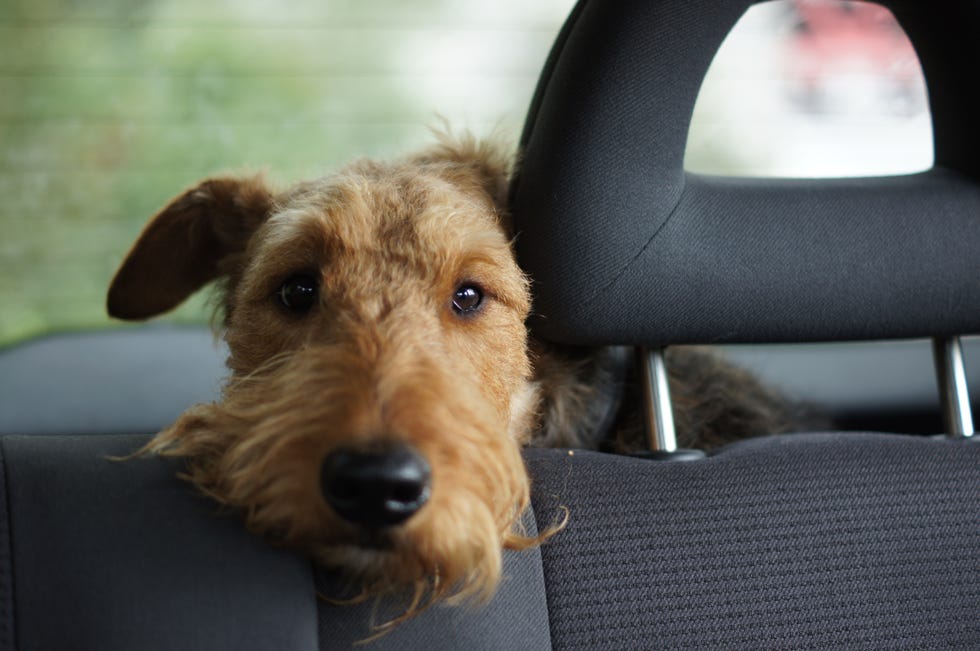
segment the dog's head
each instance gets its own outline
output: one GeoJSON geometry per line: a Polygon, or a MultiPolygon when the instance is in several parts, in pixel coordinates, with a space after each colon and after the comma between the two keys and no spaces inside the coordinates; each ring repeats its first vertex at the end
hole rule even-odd
{"type": "Polygon", "coordinates": [[[358,162],[329,177],[275,193],[259,177],[208,179],[175,199],[148,223],[111,283],[108,299],[109,314],[124,319],[144,319],[166,312],[210,281],[221,280],[223,322],[232,373],[219,403],[194,407],[150,444],[153,451],[187,458],[189,477],[207,494],[243,512],[251,529],[310,554],[323,565],[341,568],[372,594],[408,586],[415,595],[412,607],[453,594],[491,594],[499,578],[502,547],[524,547],[536,541],[521,535],[517,521],[528,502],[528,481],[519,449],[530,431],[535,402],[524,322],[529,310],[528,283],[513,259],[502,199],[507,187],[508,159],[492,146],[464,137],[394,163],[358,162]]]}

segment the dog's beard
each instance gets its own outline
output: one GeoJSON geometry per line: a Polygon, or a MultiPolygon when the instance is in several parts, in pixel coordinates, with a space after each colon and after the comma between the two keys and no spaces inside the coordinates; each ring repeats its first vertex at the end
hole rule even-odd
{"type": "Polygon", "coordinates": [[[523,549],[542,542],[560,526],[531,537],[523,533],[519,517],[529,503],[529,482],[518,443],[509,432],[509,425],[476,389],[457,377],[446,377],[437,365],[413,364],[401,374],[391,368],[383,369],[339,348],[328,348],[279,359],[246,377],[232,378],[220,403],[195,406],[147,445],[149,452],[186,459],[183,476],[216,501],[243,514],[247,527],[279,545],[302,552],[324,567],[335,568],[360,587],[360,598],[408,591],[406,612],[389,624],[408,618],[438,600],[487,599],[493,595],[501,576],[502,548],[523,549]],[[430,501],[406,522],[366,537],[364,530],[333,513],[320,491],[320,464],[332,449],[371,443],[379,434],[416,448],[433,469],[430,501]]]}

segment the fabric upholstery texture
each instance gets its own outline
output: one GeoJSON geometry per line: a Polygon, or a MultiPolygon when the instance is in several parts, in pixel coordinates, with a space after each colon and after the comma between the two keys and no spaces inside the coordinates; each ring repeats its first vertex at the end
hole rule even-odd
{"type": "MultiPolygon", "coordinates": [[[[114,461],[109,457],[130,454],[148,440],[148,436],[0,436],[0,651],[67,649],[109,651],[170,649],[215,651],[349,649],[372,634],[370,624],[398,614],[397,604],[384,603],[376,613],[374,602],[340,608],[317,598],[317,594],[338,595],[338,580],[315,570],[307,558],[274,548],[245,529],[238,515],[225,513],[177,477],[179,464],[153,457],[114,461]]],[[[478,607],[435,606],[363,649],[550,649],[548,617],[540,549],[505,555],[504,580],[493,601],[478,607]]],[[[534,515],[528,511],[524,526],[535,532],[534,515]]]]}
{"type": "MultiPolygon", "coordinates": [[[[496,599],[483,608],[435,607],[367,648],[590,649],[980,648],[980,621],[975,616],[980,589],[980,446],[971,441],[854,433],[786,436],[742,442],[700,462],[663,462],[577,451],[529,449],[525,454],[534,480],[533,513],[538,524],[552,523],[565,505],[572,511],[568,527],[537,550],[507,555],[504,582],[496,599]]],[[[336,594],[329,576],[316,576],[307,561],[268,547],[233,518],[222,517],[173,475],[174,465],[152,459],[118,463],[104,457],[130,451],[146,437],[7,437],[2,438],[5,519],[0,530],[0,649],[238,649],[345,648],[368,635],[372,604],[342,609],[316,600],[315,590],[336,594]]]]}
{"type": "Polygon", "coordinates": [[[963,440],[848,433],[784,436],[743,442],[697,462],[663,462],[577,451],[564,457],[551,451],[529,450],[527,457],[534,478],[534,507],[540,523],[562,503],[572,510],[568,529],[542,548],[554,649],[980,649],[980,619],[976,615],[980,586],[980,444],[963,440]]]}
{"type": "Polygon", "coordinates": [[[246,532],[239,519],[221,515],[213,503],[196,495],[187,483],[176,478],[177,465],[155,458],[114,461],[108,457],[129,454],[145,443],[148,437],[94,436],[7,436],[0,438],[0,454],[5,474],[2,503],[6,506],[11,555],[0,571],[0,604],[11,594],[12,609],[0,608],[0,616],[9,615],[0,629],[0,649],[34,650],[75,649],[80,651],[262,649],[313,649],[317,643],[315,593],[308,560],[273,549],[261,539],[246,532]]]}

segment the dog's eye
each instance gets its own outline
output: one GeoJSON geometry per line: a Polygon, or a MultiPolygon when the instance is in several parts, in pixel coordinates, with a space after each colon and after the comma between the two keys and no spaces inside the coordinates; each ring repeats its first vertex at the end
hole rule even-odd
{"type": "Polygon", "coordinates": [[[318,287],[316,280],[313,276],[306,274],[299,274],[289,278],[281,285],[276,294],[277,298],[282,305],[291,311],[299,313],[308,311],[313,305],[316,299],[318,287]]]}
{"type": "Polygon", "coordinates": [[[452,308],[455,313],[459,315],[470,315],[476,312],[480,308],[483,303],[484,296],[482,291],[474,285],[466,284],[457,288],[454,293],[452,303],[452,308]]]}

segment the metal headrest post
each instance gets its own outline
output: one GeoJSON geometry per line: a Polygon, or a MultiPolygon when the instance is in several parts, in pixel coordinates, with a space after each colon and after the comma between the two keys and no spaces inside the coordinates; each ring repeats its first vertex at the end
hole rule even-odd
{"type": "Polygon", "coordinates": [[[641,347],[637,350],[643,398],[645,428],[650,449],[657,452],[671,453],[677,450],[676,437],[664,350],[660,348],[650,349],[641,347]]]}
{"type": "Polygon", "coordinates": [[[974,429],[968,388],[961,343],[959,337],[933,338],[933,353],[944,421],[947,432],[951,435],[962,437],[973,437],[974,429]]]}
{"type": "Polygon", "coordinates": [[[689,461],[705,458],[705,453],[700,450],[678,448],[674,423],[667,368],[663,348],[650,348],[638,347],[637,352],[637,360],[643,398],[644,423],[650,448],[649,452],[637,455],[653,459],[679,461],[689,461]]]}

